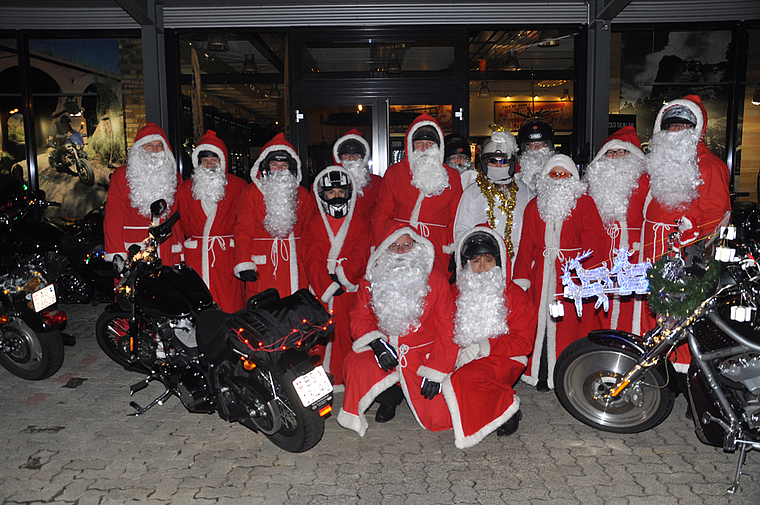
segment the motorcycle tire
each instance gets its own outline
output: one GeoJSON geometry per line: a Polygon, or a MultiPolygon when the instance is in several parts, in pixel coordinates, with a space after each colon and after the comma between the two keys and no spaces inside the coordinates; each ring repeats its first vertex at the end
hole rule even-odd
{"type": "Polygon", "coordinates": [[[88,186],[93,186],[95,181],[94,172],[93,168],[89,161],[84,159],[77,159],[77,172],[81,182],[88,186]]]}
{"type": "Polygon", "coordinates": [[[139,362],[133,364],[129,360],[129,336],[130,314],[126,311],[105,311],[99,317],[96,324],[96,339],[100,347],[107,356],[126,370],[142,373],[150,373],[149,368],[139,362]]]}
{"type": "Polygon", "coordinates": [[[279,430],[271,435],[264,432],[268,439],[277,446],[286,451],[294,453],[299,453],[307,451],[317,445],[322,438],[324,431],[324,419],[315,411],[303,406],[292,384],[281,376],[260,371],[258,378],[264,383],[266,388],[275,391],[274,403],[279,413],[281,421],[281,426],[279,430]]]}
{"type": "Polygon", "coordinates": [[[606,402],[602,394],[609,392],[621,376],[637,363],[638,356],[626,350],[603,346],[584,338],[567,347],[557,361],[554,372],[555,394],[562,405],[573,417],[587,425],[600,430],[615,433],[636,433],[648,430],[662,423],[672,411],[676,394],[667,384],[667,380],[656,367],[648,369],[637,382],[629,385],[614,401],[606,402]]]}
{"type": "Polygon", "coordinates": [[[62,365],[64,357],[64,347],[62,337],[59,331],[41,332],[36,332],[21,319],[15,317],[2,327],[2,340],[7,350],[0,349],[0,364],[13,374],[21,378],[29,380],[41,380],[46,379],[58,372],[62,365]]]}

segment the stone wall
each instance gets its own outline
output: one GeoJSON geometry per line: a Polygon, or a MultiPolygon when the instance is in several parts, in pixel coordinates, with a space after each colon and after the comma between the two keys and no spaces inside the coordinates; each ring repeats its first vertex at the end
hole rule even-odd
{"type": "Polygon", "coordinates": [[[127,150],[131,147],[136,133],[146,122],[142,58],[142,51],[141,39],[119,39],[120,51],[121,81],[124,110],[125,130],[127,150]]]}

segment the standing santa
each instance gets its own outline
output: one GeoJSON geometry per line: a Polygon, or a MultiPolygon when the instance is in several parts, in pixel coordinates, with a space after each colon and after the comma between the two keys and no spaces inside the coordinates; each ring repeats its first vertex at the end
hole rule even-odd
{"type": "Polygon", "coordinates": [[[236,264],[234,270],[237,277],[246,282],[246,298],[270,288],[276,288],[282,298],[308,286],[304,268],[303,248],[300,244],[303,233],[309,223],[312,213],[308,191],[300,185],[302,174],[300,160],[292,145],[285,140],[284,134],[280,133],[266,144],[251,170],[252,182],[240,197],[234,236],[236,247],[236,264]]]}
{"type": "MultiPolygon", "coordinates": [[[[176,168],[176,163],[168,142],[166,134],[161,127],[153,123],[148,123],[137,132],[126,164],[116,169],[112,175],[105,206],[104,225],[106,260],[113,261],[116,254],[126,260],[129,247],[134,244],[140,245],[148,237],[150,228],[168,219],[175,210],[175,197],[182,180],[176,168]],[[152,221],[151,216],[151,205],[162,199],[166,204],[165,210],[152,221]]],[[[171,238],[160,245],[158,253],[164,264],[171,265],[180,262],[182,232],[181,225],[175,225],[171,238]]]]}
{"type": "Polygon", "coordinates": [[[562,263],[588,250],[594,251],[592,256],[584,261],[583,267],[589,269],[599,266],[606,256],[607,240],[603,225],[591,197],[585,195],[586,185],[580,179],[574,162],[567,155],[554,155],[547,163],[537,181],[538,195],[526,207],[519,251],[514,264],[514,281],[529,293],[538,312],[538,320],[534,350],[523,379],[541,391],[547,391],[554,388],[553,373],[557,358],[570,343],[586,336],[589,331],[602,328],[598,316],[594,313],[593,302],[587,302],[582,318],[578,316],[572,302],[561,298],[563,287],[561,283],[562,263]],[[564,316],[556,320],[550,316],[549,305],[556,300],[561,300],[564,307],[564,316]]]}
{"type": "Polygon", "coordinates": [[[383,178],[371,173],[369,169],[371,154],[369,143],[363,138],[358,130],[353,129],[337,139],[333,147],[333,155],[336,165],[340,165],[350,173],[355,183],[356,203],[356,211],[362,220],[368,221],[371,217],[377,195],[383,178]]]}
{"type": "MultiPolygon", "coordinates": [[[[645,164],[640,142],[633,126],[626,126],[609,137],[587,169],[584,175],[589,187],[588,193],[593,198],[609,238],[608,261],[613,261],[615,250],[622,248],[632,251],[627,260],[631,263],[638,263],[641,246],[641,233],[644,201],[649,190],[648,178],[644,171],[645,164]]],[[[603,316],[605,327],[641,334],[643,312],[647,310],[645,295],[630,294],[625,296],[615,295],[612,300],[611,309],[603,316]]]]}
{"type": "Polygon", "coordinates": [[[226,145],[209,129],[192,152],[193,177],[183,185],[178,193],[178,207],[182,229],[185,234],[184,250],[185,262],[199,272],[212,293],[215,302],[226,312],[233,312],[242,308],[245,302],[243,282],[235,277],[233,271],[235,264],[235,242],[233,237],[237,202],[247,185],[244,180],[228,173],[229,156],[226,145]]]}

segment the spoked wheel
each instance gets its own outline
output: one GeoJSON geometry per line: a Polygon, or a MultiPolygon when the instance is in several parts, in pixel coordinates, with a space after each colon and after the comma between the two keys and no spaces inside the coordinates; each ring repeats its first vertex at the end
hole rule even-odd
{"type": "Polygon", "coordinates": [[[107,356],[127,370],[143,373],[150,373],[150,369],[140,362],[132,364],[129,360],[130,354],[130,341],[129,336],[130,314],[125,311],[117,311],[111,312],[105,311],[98,319],[96,326],[96,340],[101,348],[107,356]]]}
{"type": "Polygon", "coordinates": [[[555,393],[561,404],[571,415],[585,424],[600,430],[617,433],[636,433],[650,429],[658,425],[668,417],[674,405],[675,394],[668,386],[658,369],[650,368],[636,382],[631,384],[616,398],[612,398],[609,394],[619,378],[637,363],[637,356],[625,350],[602,346],[584,338],[568,346],[558,359],[554,372],[555,393]]]}
{"type": "Polygon", "coordinates": [[[58,331],[39,333],[30,328],[23,320],[13,317],[0,331],[0,363],[13,374],[19,377],[30,380],[40,380],[48,378],[55,374],[61,367],[64,357],[64,351],[62,337],[58,331]]]}
{"type": "Polygon", "coordinates": [[[259,378],[268,390],[274,390],[275,396],[272,402],[278,411],[281,424],[279,430],[272,434],[266,434],[270,441],[284,450],[295,453],[304,452],[315,446],[322,438],[324,431],[324,419],[320,417],[318,412],[305,408],[302,404],[292,384],[280,376],[267,371],[259,371],[259,378]]]}
{"type": "Polygon", "coordinates": [[[88,186],[93,186],[95,181],[93,168],[87,159],[78,159],[76,168],[81,182],[88,186]]]}

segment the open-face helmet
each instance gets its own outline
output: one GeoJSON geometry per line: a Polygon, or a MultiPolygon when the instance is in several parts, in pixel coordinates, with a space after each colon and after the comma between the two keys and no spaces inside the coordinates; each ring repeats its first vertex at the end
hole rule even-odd
{"type": "Polygon", "coordinates": [[[518,134],[518,142],[521,155],[526,152],[527,145],[533,142],[546,142],[548,147],[554,150],[554,131],[552,125],[544,119],[540,118],[530,118],[525,121],[520,128],[518,134]]]}
{"type": "Polygon", "coordinates": [[[462,245],[461,254],[461,259],[462,267],[466,266],[467,263],[472,257],[477,255],[488,254],[492,255],[495,259],[497,267],[501,265],[500,247],[494,236],[487,232],[483,231],[476,231],[466,238],[462,245]]]}

